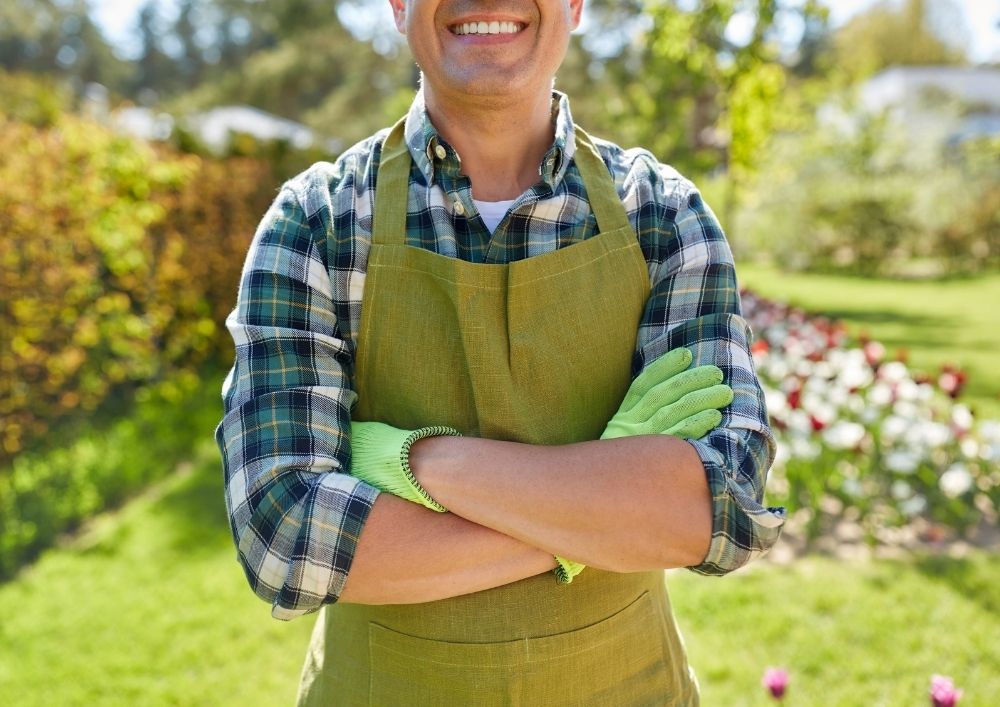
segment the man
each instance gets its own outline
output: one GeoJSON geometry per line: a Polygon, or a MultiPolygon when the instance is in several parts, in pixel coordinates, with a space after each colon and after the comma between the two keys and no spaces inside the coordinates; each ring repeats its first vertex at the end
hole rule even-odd
{"type": "Polygon", "coordinates": [[[553,92],[553,80],[581,14],[583,0],[389,0],[422,72],[422,88],[404,121],[288,182],[265,217],[248,254],[236,309],[228,321],[238,352],[225,388],[226,414],[217,432],[226,470],[226,498],[239,555],[252,587],[285,620],[323,607],[300,684],[299,704],[696,704],[698,691],[667,601],[662,569],[685,566],[710,575],[731,571],[767,550],[777,537],[784,511],[760,506],[773,445],[741,315],[730,251],[714,217],[691,184],[644,152],[593,141],[572,124],[567,97],[553,92]]]}

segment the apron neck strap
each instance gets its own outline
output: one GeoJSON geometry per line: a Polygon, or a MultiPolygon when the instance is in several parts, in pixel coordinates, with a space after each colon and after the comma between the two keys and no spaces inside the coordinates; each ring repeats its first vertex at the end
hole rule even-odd
{"type": "MultiPolygon", "coordinates": [[[[405,117],[396,123],[383,143],[377,175],[373,229],[373,243],[381,245],[404,245],[406,241],[406,221],[411,160],[405,138],[405,117]]],[[[626,213],[609,172],[590,136],[578,126],[574,126],[577,146],[575,160],[585,186],[589,202],[601,233],[630,227],[626,213]]]]}
{"type": "Polygon", "coordinates": [[[597,221],[599,233],[604,233],[623,228],[631,228],[625,209],[618,194],[608,169],[591,138],[581,127],[574,125],[577,149],[574,157],[586,190],[589,203],[597,221]]]}
{"type": "Polygon", "coordinates": [[[406,221],[411,160],[405,138],[405,116],[394,125],[383,144],[377,174],[373,227],[373,243],[380,245],[406,245],[406,221]]]}

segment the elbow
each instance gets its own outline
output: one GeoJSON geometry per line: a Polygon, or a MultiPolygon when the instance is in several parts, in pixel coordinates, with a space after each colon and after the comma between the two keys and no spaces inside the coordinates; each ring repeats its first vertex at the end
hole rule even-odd
{"type": "Polygon", "coordinates": [[[268,500],[282,495],[272,488],[269,493],[253,494],[242,508],[230,509],[231,530],[237,551],[237,558],[249,586],[256,596],[271,605],[271,613],[274,618],[286,621],[317,610],[327,598],[325,593],[313,592],[302,580],[294,581],[308,571],[305,558],[298,556],[296,549],[302,524],[300,503],[276,504],[268,500]]]}
{"type": "MultiPolygon", "coordinates": [[[[238,559],[250,588],[257,597],[271,606],[271,616],[285,622],[316,611],[326,602],[335,601],[336,597],[311,596],[290,579],[296,574],[295,563],[277,557],[272,553],[261,559],[259,553],[245,551],[243,543],[238,544],[238,559]]],[[[253,536],[255,532],[249,528],[243,537],[253,536]]]]}
{"type": "Polygon", "coordinates": [[[713,499],[713,509],[712,528],[706,552],[696,561],[686,566],[693,571],[702,574],[718,576],[728,574],[743,567],[767,553],[779,539],[785,520],[785,508],[763,507],[754,499],[745,497],[742,493],[727,489],[725,497],[713,499]]]}
{"type": "Polygon", "coordinates": [[[770,446],[764,444],[760,459],[754,464],[754,454],[734,455],[727,457],[700,443],[694,443],[702,454],[711,497],[710,528],[706,537],[702,536],[702,555],[685,566],[697,573],[716,576],[728,574],[743,567],[767,553],[777,541],[784,525],[786,514],[784,508],[763,506],[764,480],[770,460],[770,446]],[[734,456],[742,459],[743,464],[725,464],[734,456]]]}

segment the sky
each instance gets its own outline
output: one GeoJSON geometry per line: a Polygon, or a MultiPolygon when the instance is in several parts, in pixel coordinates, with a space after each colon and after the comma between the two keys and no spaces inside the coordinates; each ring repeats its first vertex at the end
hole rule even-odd
{"type": "MultiPolygon", "coordinates": [[[[956,0],[962,13],[970,39],[969,52],[972,62],[982,62],[990,60],[1000,60],[1000,29],[996,26],[1000,18],[1000,0],[956,0]]],[[[122,54],[129,55],[130,34],[139,8],[146,0],[89,0],[96,21],[102,28],[108,39],[118,46],[122,54]]],[[[822,0],[830,8],[832,23],[837,26],[846,22],[849,18],[873,4],[874,0],[822,0]]],[[[158,0],[167,12],[175,6],[174,0],[158,0]]],[[[384,2],[387,22],[391,21],[388,12],[388,2],[384,2]]]]}

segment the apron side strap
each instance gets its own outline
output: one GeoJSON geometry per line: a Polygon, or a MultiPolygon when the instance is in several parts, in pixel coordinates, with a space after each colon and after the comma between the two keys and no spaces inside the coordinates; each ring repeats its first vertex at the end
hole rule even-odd
{"type": "Polygon", "coordinates": [[[608,232],[622,228],[631,228],[624,206],[619,197],[610,173],[596,146],[590,136],[579,126],[574,125],[577,150],[574,158],[585,186],[592,211],[595,215],[600,233],[608,232]]]}
{"type": "Polygon", "coordinates": [[[383,143],[377,175],[374,218],[372,226],[373,232],[373,243],[380,245],[406,245],[406,223],[409,177],[411,162],[405,138],[405,117],[396,122],[383,143]]]}

